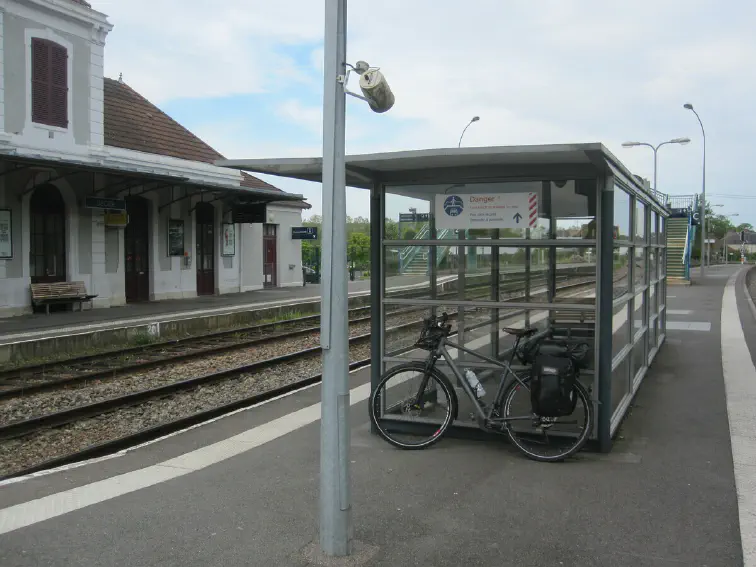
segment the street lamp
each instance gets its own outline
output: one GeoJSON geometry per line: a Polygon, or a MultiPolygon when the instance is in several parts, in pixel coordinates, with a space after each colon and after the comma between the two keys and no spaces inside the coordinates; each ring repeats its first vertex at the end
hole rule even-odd
{"type": "Polygon", "coordinates": [[[638,146],[648,146],[654,151],[654,182],[653,186],[654,190],[658,191],[657,182],[657,153],[659,148],[667,144],[677,144],[684,145],[690,143],[690,139],[686,137],[682,137],[676,138],[661,143],[656,146],[645,142],[624,142],[621,146],[628,148],[638,146]]]}
{"type": "MultiPolygon", "coordinates": [[[[706,139],[704,127],[698,114],[691,103],[684,103],[684,108],[693,112],[698,120],[702,131],[703,139],[703,157],[702,180],[702,192],[700,209],[701,223],[701,249],[704,250],[705,228],[705,199],[706,177],[706,139]]],[[[704,262],[702,256],[701,267],[701,278],[705,277],[705,271],[704,262]]]]}
{"type": "Polygon", "coordinates": [[[464,135],[467,129],[471,124],[480,120],[480,116],[474,116],[466,126],[463,131],[461,135],[459,140],[458,147],[461,147],[461,142],[464,135]]]}

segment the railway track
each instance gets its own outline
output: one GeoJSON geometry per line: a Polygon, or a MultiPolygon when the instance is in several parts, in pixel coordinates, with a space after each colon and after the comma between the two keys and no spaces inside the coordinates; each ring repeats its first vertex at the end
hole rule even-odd
{"type": "MultiPolygon", "coordinates": [[[[190,378],[161,386],[7,424],[0,429],[0,480],[39,471],[114,451],[185,428],[195,423],[320,382],[319,372],[321,348],[317,346],[260,361],[254,363],[190,378]],[[35,458],[34,454],[19,455],[19,451],[41,449],[39,455],[60,454],[46,459],[35,458]],[[159,406],[170,402],[181,407],[174,413],[159,406]],[[115,435],[108,434],[108,418],[117,422],[115,435]],[[92,444],[89,439],[102,439],[106,440],[92,444]],[[65,451],[75,445],[79,444],[73,452],[65,451]],[[272,380],[268,373],[276,374],[272,380]],[[137,416],[136,424],[131,422],[137,416]]],[[[370,332],[350,337],[351,369],[370,364],[370,332]]],[[[392,331],[403,331],[415,336],[423,321],[417,320],[394,327],[392,331]]]]}
{"type": "MultiPolygon", "coordinates": [[[[286,338],[302,337],[319,332],[320,315],[312,315],[289,320],[250,326],[244,328],[217,332],[148,346],[130,348],[119,351],[73,358],[55,363],[31,366],[0,373],[0,400],[71,386],[81,382],[101,380],[158,367],[231,351],[264,345],[286,338]]],[[[370,321],[369,308],[350,309],[350,325],[370,321]]]]}
{"type": "MultiPolygon", "coordinates": [[[[15,477],[106,454],[153,439],[218,416],[320,382],[320,346],[312,347],[231,368],[174,381],[154,387],[13,422],[0,426],[0,475],[0,479],[15,477]],[[268,379],[271,374],[279,378],[268,379]]],[[[350,353],[353,369],[370,364],[369,332],[350,337],[350,353]]],[[[394,326],[386,331],[396,336],[406,333],[409,340],[416,335],[422,320],[415,320],[394,326]]],[[[291,338],[292,332],[271,336],[270,341],[291,338]]],[[[594,282],[583,282],[562,287],[586,287],[594,282]]]]}
{"type": "MultiPolygon", "coordinates": [[[[115,351],[77,357],[55,362],[17,368],[0,373],[0,400],[57,389],[85,382],[103,380],[190,360],[272,343],[283,338],[306,337],[319,331],[320,315],[316,314],[288,320],[249,326],[242,328],[221,331],[144,346],[133,347],[115,351]]],[[[370,321],[370,306],[349,309],[350,325],[370,321]]],[[[486,284],[467,288],[474,295],[491,289],[486,284]]],[[[412,308],[392,308],[386,314],[412,312],[412,308]]],[[[440,297],[453,297],[457,292],[440,293],[440,297]]],[[[515,280],[508,286],[516,289],[520,282],[515,280]]]]}

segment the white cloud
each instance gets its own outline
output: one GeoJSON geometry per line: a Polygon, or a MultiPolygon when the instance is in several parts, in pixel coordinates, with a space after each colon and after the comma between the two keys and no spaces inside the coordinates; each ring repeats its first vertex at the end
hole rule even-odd
{"type": "MultiPolygon", "coordinates": [[[[652,153],[641,148],[626,150],[619,145],[628,138],[656,143],[677,136],[690,136],[694,142],[686,147],[665,146],[659,153],[659,188],[675,193],[692,193],[700,187],[701,143],[698,122],[681,105],[689,100],[699,109],[707,128],[708,190],[747,193],[756,168],[749,152],[756,121],[750,107],[756,84],[756,38],[750,29],[756,18],[756,5],[740,0],[724,3],[713,0],[640,0],[622,3],[593,0],[542,0],[538,2],[503,2],[499,0],[384,0],[379,3],[353,1],[349,3],[348,59],[363,59],[382,68],[397,97],[395,107],[385,115],[374,115],[361,102],[350,100],[348,107],[348,152],[456,146],[460,132],[473,114],[482,118],[465,133],[465,145],[602,141],[635,172],[652,178],[652,153]]],[[[280,98],[276,115],[282,125],[301,125],[301,137],[276,146],[264,142],[265,132],[254,132],[255,142],[245,140],[250,134],[212,125],[212,117],[202,117],[216,133],[208,141],[232,157],[319,154],[321,123],[323,1],[301,0],[274,3],[249,0],[175,0],[116,2],[92,0],[94,7],[108,13],[115,26],[106,49],[106,70],[112,77],[122,71],[127,82],[157,103],[183,97],[202,98],[240,94],[273,93],[280,98]]],[[[739,203],[728,201],[731,213],[739,203]]]]}

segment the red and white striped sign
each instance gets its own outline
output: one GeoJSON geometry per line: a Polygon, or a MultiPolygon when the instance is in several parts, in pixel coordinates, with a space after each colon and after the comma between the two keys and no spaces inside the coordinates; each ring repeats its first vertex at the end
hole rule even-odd
{"type": "Polygon", "coordinates": [[[536,227],[538,219],[538,206],[537,193],[529,193],[528,202],[529,211],[528,212],[529,226],[532,228],[536,227]]]}

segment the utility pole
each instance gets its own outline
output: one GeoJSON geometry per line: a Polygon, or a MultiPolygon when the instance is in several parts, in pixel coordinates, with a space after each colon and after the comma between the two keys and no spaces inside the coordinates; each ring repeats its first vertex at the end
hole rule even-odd
{"type": "Polygon", "coordinates": [[[347,0],[325,0],[323,143],[323,170],[322,174],[323,196],[323,290],[321,302],[321,344],[323,351],[323,376],[321,390],[320,526],[319,540],[321,552],[331,556],[351,555],[353,534],[351,519],[350,470],[349,463],[350,437],[349,414],[350,410],[348,332],[348,295],[347,272],[345,175],[345,86],[340,80],[346,73],[346,36],[347,0]]]}

